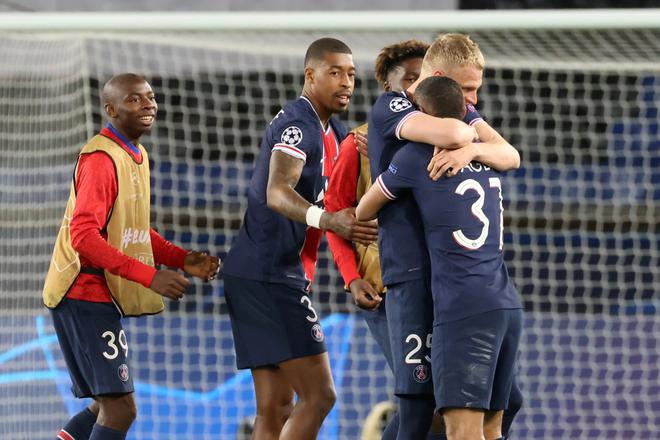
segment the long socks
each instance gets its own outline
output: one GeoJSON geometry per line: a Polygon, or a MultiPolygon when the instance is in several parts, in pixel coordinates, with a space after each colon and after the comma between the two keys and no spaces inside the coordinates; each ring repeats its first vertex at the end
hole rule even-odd
{"type": "Polygon", "coordinates": [[[86,408],[71,418],[58,434],[58,439],[63,440],[89,440],[93,427],[96,422],[97,416],[88,408],[86,408]]]}

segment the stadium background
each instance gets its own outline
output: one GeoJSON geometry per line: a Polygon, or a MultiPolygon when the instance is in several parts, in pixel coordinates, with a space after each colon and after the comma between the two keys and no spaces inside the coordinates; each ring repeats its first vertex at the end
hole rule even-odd
{"type": "MultiPolygon", "coordinates": [[[[658,114],[660,86],[660,33],[657,29],[561,30],[468,31],[481,46],[488,60],[479,107],[484,117],[521,151],[523,167],[505,178],[505,245],[508,268],[525,302],[527,318],[520,363],[520,381],[527,401],[515,427],[515,438],[660,438],[660,359],[658,310],[659,268],[658,208],[660,173],[658,114]]],[[[80,406],[68,392],[68,379],[48,316],[40,304],[40,291],[64,205],[77,150],[102,124],[99,88],[112,73],[129,70],[146,74],[156,91],[160,108],[157,126],[142,142],[151,149],[154,224],[167,238],[185,246],[224,255],[240,225],[251,169],[263,128],[285,101],[297,97],[302,84],[301,65],[305,46],[318,36],[331,34],[345,40],[354,50],[360,78],[348,113],[342,117],[350,127],[362,123],[379,90],[370,69],[379,47],[406,38],[432,39],[436,32],[292,32],[172,33],[119,35],[112,33],[77,35],[12,34],[0,36],[0,115],[0,191],[0,438],[50,438],[63,421],[80,406]]],[[[239,425],[255,413],[249,375],[236,373],[221,281],[208,285],[196,284],[183,303],[169,305],[166,314],[126,322],[137,384],[139,416],[130,439],[236,438],[239,425]]],[[[315,306],[323,317],[340,398],[321,435],[322,439],[358,439],[364,418],[374,404],[390,398],[388,369],[351,303],[324,246],[314,293],[315,306]]]]}

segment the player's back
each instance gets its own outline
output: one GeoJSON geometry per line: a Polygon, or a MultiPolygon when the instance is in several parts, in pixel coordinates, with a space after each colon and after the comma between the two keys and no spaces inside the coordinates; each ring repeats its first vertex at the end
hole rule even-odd
{"type": "MultiPolygon", "coordinates": [[[[305,242],[307,225],[289,219],[268,208],[266,193],[270,160],[273,149],[303,160],[305,164],[295,190],[299,194],[310,203],[320,202],[323,192],[323,181],[322,172],[324,153],[323,139],[324,129],[310,102],[306,98],[302,97],[287,104],[270,123],[265,132],[248,191],[248,205],[240,231],[223,264],[223,272],[236,276],[255,280],[288,284],[299,287],[306,287],[308,283],[300,259],[300,253],[305,242]]],[[[331,117],[329,130],[333,130],[339,139],[345,135],[345,129],[341,123],[331,117]]]]}
{"type": "Polygon", "coordinates": [[[448,322],[491,310],[521,308],[520,299],[509,277],[503,258],[503,217],[500,173],[478,162],[472,162],[453,177],[432,181],[424,172],[432,153],[427,145],[410,143],[403,148],[392,165],[420,171],[411,187],[413,195],[419,207],[424,226],[431,264],[436,317],[440,322],[448,322]],[[401,157],[405,158],[403,162],[399,161],[401,157]]]}

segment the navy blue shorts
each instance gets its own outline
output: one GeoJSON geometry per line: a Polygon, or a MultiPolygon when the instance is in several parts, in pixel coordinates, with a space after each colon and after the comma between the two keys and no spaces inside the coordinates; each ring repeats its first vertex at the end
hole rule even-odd
{"type": "Polygon", "coordinates": [[[433,335],[433,373],[435,381],[436,408],[475,408],[494,411],[507,409],[514,378],[523,321],[523,313],[521,309],[505,309],[486,312],[456,321],[435,325],[433,335]]]}
{"type": "Polygon", "coordinates": [[[275,366],[282,362],[292,359],[320,354],[327,351],[319,318],[306,291],[301,288],[297,289],[283,284],[264,282],[224,275],[225,296],[231,321],[238,369],[251,369],[260,367],[275,366]]]}
{"type": "Polygon", "coordinates": [[[393,364],[391,346],[389,336],[389,327],[387,321],[386,301],[382,301],[377,310],[371,311],[359,309],[358,314],[363,317],[372,335],[385,357],[388,365],[393,372],[393,364]]]}
{"type": "Polygon", "coordinates": [[[128,346],[125,333],[122,327],[120,314],[113,303],[100,303],[65,299],[51,312],[54,326],[72,382],[72,392],[76,397],[81,398],[110,394],[126,394],[134,391],[132,372],[128,360],[128,346]]]}
{"type": "Polygon", "coordinates": [[[433,304],[429,279],[425,278],[389,285],[385,297],[394,371],[395,382],[394,391],[396,395],[433,395],[433,386],[431,370],[431,343],[433,324],[433,304]]]}

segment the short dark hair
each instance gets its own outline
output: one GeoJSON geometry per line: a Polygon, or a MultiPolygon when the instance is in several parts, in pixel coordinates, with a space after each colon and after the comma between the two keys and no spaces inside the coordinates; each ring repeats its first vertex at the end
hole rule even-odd
{"type": "Polygon", "coordinates": [[[428,114],[437,117],[463,119],[466,110],[464,98],[462,90],[459,84],[452,79],[446,76],[432,76],[423,80],[417,87],[414,93],[415,102],[428,114]]]}
{"type": "Polygon", "coordinates": [[[306,67],[310,61],[316,60],[320,60],[324,57],[325,53],[337,53],[352,54],[351,49],[343,42],[334,38],[326,37],[317,40],[310,44],[306,52],[304,64],[306,67]]]}
{"type": "Polygon", "coordinates": [[[388,75],[393,68],[398,66],[403,62],[409,59],[418,58],[424,58],[425,54],[429,47],[428,43],[413,39],[404,41],[394,44],[382,48],[376,59],[374,70],[375,70],[375,77],[382,87],[384,84],[388,75]]]}

